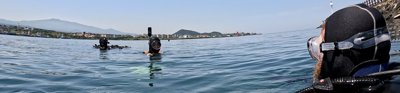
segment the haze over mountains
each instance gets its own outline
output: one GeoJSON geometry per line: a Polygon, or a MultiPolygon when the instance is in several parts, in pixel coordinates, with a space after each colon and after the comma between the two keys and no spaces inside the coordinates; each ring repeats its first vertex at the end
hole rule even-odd
{"type": "Polygon", "coordinates": [[[62,32],[86,32],[90,33],[109,34],[133,34],[131,33],[127,33],[123,32],[113,29],[104,29],[92,26],[90,26],[74,22],[67,21],[53,18],[53,19],[34,20],[28,21],[14,21],[2,19],[0,19],[0,24],[13,25],[27,26],[37,28],[51,30],[62,32]]]}

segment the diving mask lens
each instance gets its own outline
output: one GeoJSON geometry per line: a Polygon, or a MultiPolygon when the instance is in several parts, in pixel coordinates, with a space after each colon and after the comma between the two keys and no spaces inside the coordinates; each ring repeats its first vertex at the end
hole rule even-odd
{"type": "Polygon", "coordinates": [[[151,47],[156,50],[160,50],[161,44],[160,46],[160,42],[154,41],[151,43],[151,47]]]}
{"type": "Polygon", "coordinates": [[[321,60],[323,55],[320,50],[320,45],[322,42],[321,38],[320,38],[317,36],[310,38],[307,43],[308,50],[311,57],[316,60],[321,60]]]}

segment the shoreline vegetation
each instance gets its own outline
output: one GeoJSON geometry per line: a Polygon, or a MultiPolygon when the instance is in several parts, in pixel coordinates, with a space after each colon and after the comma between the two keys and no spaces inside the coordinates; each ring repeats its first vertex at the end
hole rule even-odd
{"type": "MultiPolygon", "coordinates": [[[[25,26],[21,26],[9,25],[0,24],[0,34],[7,35],[23,36],[32,37],[50,38],[69,39],[98,39],[102,37],[106,37],[110,40],[148,40],[148,38],[147,34],[134,35],[122,34],[101,34],[95,33],[79,32],[75,32],[73,33],[56,31],[30,27],[25,26]]],[[[231,33],[224,33],[224,34],[215,31],[210,33],[199,33],[195,31],[182,29],[177,32],[173,34],[154,34],[153,36],[159,37],[162,40],[167,40],[188,39],[193,39],[212,38],[233,37],[243,36],[258,35],[262,35],[259,33],[247,33],[243,32],[231,33]]]]}

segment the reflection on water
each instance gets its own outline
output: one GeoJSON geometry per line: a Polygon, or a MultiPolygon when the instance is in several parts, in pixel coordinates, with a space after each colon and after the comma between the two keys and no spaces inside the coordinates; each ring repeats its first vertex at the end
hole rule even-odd
{"type": "Polygon", "coordinates": [[[159,53],[158,55],[154,55],[149,57],[150,61],[149,64],[148,68],[149,66],[149,75],[150,73],[149,78],[150,80],[149,85],[151,87],[155,86],[153,85],[155,84],[151,81],[155,78],[155,75],[156,73],[161,71],[162,70],[161,67],[154,66],[155,63],[160,62],[161,62],[162,57],[161,56],[159,53]]]}
{"type": "Polygon", "coordinates": [[[100,52],[99,56],[100,54],[99,58],[101,59],[108,60],[109,59],[108,56],[107,50],[99,50],[100,52]]]}

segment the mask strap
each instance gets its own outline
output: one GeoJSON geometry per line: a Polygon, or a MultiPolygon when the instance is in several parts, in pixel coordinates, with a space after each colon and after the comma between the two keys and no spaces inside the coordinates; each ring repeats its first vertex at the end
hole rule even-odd
{"type": "MultiPolygon", "coordinates": [[[[374,25],[374,35],[375,37],[377,33],[375,32],[377,32],[376,29],[376,21],[374,15],[371,13],[372,12],[367,9],[357,5],[354,5],[357,7],[361,9],[362,10],[366,11],[372,18],[374,25]]],[[[375,39],[375,49],[374,54],[372,59],[375,59],[377,51],[377,42],[376,41],[378,40],[375,39]]]]}

